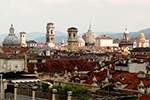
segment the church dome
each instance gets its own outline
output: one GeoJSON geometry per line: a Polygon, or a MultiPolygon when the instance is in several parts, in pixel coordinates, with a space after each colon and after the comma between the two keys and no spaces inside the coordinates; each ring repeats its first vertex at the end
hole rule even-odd
{"type": "Polygon", "coordinates": [[[143,32],[140,34],[141,39],[142,38],[145,38],[145,36],[143,32]]]}
{"type": "Polygon", "coordinates": [[[84,42],[83,38],[80,37],[78,40],[78,43],[85,43],[85,40],[84,42]]]}
{"type": "Polygon", "coordinates": [[[3,46],[19,46],[20,44],[20,42],[16,35],[14,33],[14,29],[12,24],[9,30],[11,32],[7,35],[9,36],[6,36],[3,42],[3,46]]]}
{"type": "Polygon", "coordinates": [[[99,36],[98,35],[92,31],[91,26],[90,24],[88,31],[89,32],[84,33],[84,35],[82,36],[86,44],[87,43],[94,43],[95,42],[95,38],[99,36]]]}
{"type": "Polygon", "coordinates": [[[9,35],[4,39],[3,44],[6,44],[4,45],[9,44],[10,45],[11,44],[15,44],[19,45],[20,43],[17,37],[18,36],[13,35],[9,35]]]}

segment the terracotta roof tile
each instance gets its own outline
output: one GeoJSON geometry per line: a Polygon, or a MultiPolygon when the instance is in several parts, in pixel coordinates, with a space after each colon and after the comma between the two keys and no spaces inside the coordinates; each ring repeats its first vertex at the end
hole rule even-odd
{"type": "Polygon", "coordinates": [[[108,37],[104,35],[96,38],[97,39],[113,39],[110,37],[108,37]]]}

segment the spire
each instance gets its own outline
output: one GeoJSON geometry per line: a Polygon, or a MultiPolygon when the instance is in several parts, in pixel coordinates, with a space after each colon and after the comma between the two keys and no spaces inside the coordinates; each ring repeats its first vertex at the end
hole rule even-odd
{"type": "Polygon", "coordinates": [[[91,30],[91,21],[89,24],[89,30],[91,30]]]}

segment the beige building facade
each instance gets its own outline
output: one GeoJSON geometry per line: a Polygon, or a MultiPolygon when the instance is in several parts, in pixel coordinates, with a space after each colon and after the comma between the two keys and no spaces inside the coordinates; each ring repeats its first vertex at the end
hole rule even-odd
{"type": "Polygon", "coordinates": [[[11,71],[15,71],[15,72],[19,71],[23,71],[25,67],[25,60],[23,59],[19,59],[13,58],[9,59],[5,58],[0,58],[0,71],[2,72],[11,71]]]}
{"type": "Polygon", "coordinates": [[[104,35],[105,36],[101,36],[96,38],[95,46],[113,46],[113,39],[104,35]]]}

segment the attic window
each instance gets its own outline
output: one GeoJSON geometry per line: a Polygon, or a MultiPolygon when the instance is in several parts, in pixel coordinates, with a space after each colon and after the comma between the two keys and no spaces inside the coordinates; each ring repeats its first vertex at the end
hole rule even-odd
{"type": "Polygon", "coordinates": [[[121,84],[117,84],[117,88],[121,88],[121,84]]]}
{"type": "Polygon", "coordinates": [[[102,86],[103,86],[107,83],[104,82],[102,82],[102,86]]]}

